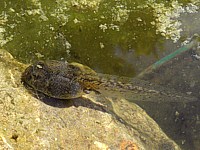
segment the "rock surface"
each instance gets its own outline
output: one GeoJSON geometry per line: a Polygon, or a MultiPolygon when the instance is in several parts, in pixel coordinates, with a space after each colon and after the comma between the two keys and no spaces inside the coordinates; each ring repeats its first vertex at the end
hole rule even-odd
{"type": "Polygon", "coordinates": [[[122,99],[113,99],[105,98],[100,95],[93,93],[88,94],[81,98],[67,101],[48,98],[43,97],[38,94],[34,95],[23,86],[20,79],[22,73],[26,66],[16,61],[9,53],[4,50],[0,50],[0,149],[17,149],[22,150],[37,149],[70,149],[77,150],[81,149],[102,150],[110,150],[124,149],[139,150],[176,150],[181,149],[173,141],[166,136],[153,119],[148,116],[145,111],[135,104],[122,99]]]}

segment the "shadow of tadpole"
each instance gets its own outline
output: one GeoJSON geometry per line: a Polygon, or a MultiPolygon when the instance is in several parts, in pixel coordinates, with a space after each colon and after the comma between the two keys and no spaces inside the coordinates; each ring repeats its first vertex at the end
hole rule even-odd
{"type": "Polygon", "coordinates": [[[81,97],[80,98],[68,99],[59,99],[50,97],[46,95],[41,92],[35,90],[27,85],[24,85],[30,94],[35,98],[39,100],[47,105],[58,108],[68,108],[73,106],[76,107],[80,107],[80,106],[92,109],[99,111],[108,113],[110,112],[106,106],[99,104],[98,104],[94,102],[89,99],[81,97]]]}
{"type": "Polygon", "coordinates": [[[79,106],[86,107],[92,109],[99,110],[97,111],[107,112],[105,106],[95,103],[89,99],[81,97],[80,98],[68,99],[60,99],[49,97],[44,95],[40,96],[37,95],[37,99],[38,99],[44,103],[53,107],[62,108],[68,108],[73,106],[76,107],[81,107],[79,106]]]}

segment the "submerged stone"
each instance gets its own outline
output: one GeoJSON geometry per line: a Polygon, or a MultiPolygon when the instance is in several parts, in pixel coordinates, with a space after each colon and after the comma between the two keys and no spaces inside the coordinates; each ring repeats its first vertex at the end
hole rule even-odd
{"type": "Polygon", "coordinates": [[[135,104],[122,99],[106,99],[101,96],[94,93],[87,94],[80,98],[72,100],[57,100],[50,98],[43,99],[39,94],[34,95],[30,94],[20,81],[21,75],[27,66],[16,61],[9,53],[4,50],[0,50],[0,148],[3,149],[120,149],[120,148],[125,150],[127,147],[131,147],[135,149],[145,150],[154,149],[172,149],[176,150],[180,149],[174,141],[167,137],[153,119],[150,118],[145,111],[135,104]]]}

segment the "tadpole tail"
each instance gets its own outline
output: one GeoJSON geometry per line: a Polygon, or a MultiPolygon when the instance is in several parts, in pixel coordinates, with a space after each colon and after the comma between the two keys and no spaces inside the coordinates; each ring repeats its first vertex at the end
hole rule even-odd
{"type": "Polygon", "coordinates": [[[190,95],[185,94],[187,93],[182,93],[173,89],[154,84],[137,78],[133,78],[121,77],[109,75],[101,74],[97,74],[103,79],[108,79],[108,81],[102,81],[102,84],[100,84],[98,91],[105,96],[110,97],[119,98],[123,98],[129,101],[143,101],[162,102],[177,102],[186,103],[191,102],[198,101],[198,98],[190,95]]]}

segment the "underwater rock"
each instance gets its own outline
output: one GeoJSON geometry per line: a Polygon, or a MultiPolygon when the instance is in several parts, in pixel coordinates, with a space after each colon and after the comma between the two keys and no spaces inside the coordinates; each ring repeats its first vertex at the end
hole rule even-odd
{"type": "Polygon", "coordinates": [[[103,149],[125,149],[130,148],[136,150],[145,150],[172,149],[176,150],[180,149],[174,141],[167,137],[153,119],[151,119],[145,111],[135,104],[129,102],[124,99],[115,99],[105,98],[102,96],[92,92],[83,96],[84,97],[71,100],[61,100],[45,97],[39,93],[32,94],[21,84],[21,74],[27,66],[16,61],[9,53],[4,50],[0,50],[0,148],[3,149],[90,149],[94,150],[103,149]]]}

